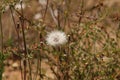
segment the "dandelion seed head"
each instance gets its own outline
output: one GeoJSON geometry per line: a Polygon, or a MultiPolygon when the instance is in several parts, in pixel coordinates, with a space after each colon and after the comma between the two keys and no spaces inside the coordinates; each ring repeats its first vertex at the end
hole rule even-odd
{"type": "Polygon", "coordinates": [[[46,40],[48,45],[55,46],[61,45],[66,43],[67,41],[67,37],[65,33],[61,31],[55,30],[49,33],[48,34],[46,40]]]}

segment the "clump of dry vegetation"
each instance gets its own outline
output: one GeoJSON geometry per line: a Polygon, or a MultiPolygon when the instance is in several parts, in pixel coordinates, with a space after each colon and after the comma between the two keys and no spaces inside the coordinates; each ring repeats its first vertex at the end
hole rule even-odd
{"type": "Polygon", "coordinates": [[[112,1],[104,0],[95,0],[97,1],[91,0],[2,0],[0,3],[0,33],[1,33],[0,37],[1,41],[0,62],[0,80],[119,80],[120,78],[120,43],[119,45],[120,39],[120,17],[119,10],[120,4],[119,6],[120,0],[110,0],[112,1]],[[10,72],[17,72],[13,74],[10,72]]]}

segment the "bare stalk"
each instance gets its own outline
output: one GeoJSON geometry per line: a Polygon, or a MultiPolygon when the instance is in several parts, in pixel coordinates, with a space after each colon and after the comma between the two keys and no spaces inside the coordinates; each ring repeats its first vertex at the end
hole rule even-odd
{"type": "Polygon", "coordinates": [[[59,10],[60,6],[58,6],[58,14],[57,18],[58,26],[59,30],[61,28],[60,21],[60,8],[59,10]]]}
{"type": "Polygon", "coordinates": [[[82,17],[84,14],[84,9],[83,11],[84,4],[84,0],[81,0],[80,11],[80,15],[78,23],[80,24],[82,19],[82,17]]]}
{"type": "Polygon", "coordinates": [[[0,13],[0,22],[1,34],[1,50],[3,54],[3,33],[2,20],[2,15],[0,13]]]}
{"type": "Polygon", "coordinates": [[[24,30],[25,32],[24,26],[25,28],[24,23],[24,18],[23,20],[24,15],[22,5],[22,0],[20,4],[21,4],[21,10],[22,14],[20,18],[22,30],[23,39],[24,45],[24,49],[25,53],[23,54],[25,54],[25,58],[23,63],[24,67],[24,80],[26,80],[27,76],[26,70],[27,68],[27,60],[26,62],[27,54],[27,50],[26,43],[25,34],[24,30]]]}
{"type": "MultiPolygon", "coordinates": [[[[18,42],[18,51],[20,51],[20,39],[19,30],[18,30],[20,26],[18,22],[16,25],[15,19],[13,15],[12,5],[11,7],[10,5],[10,9],[13,22],[17,35],[18,40],[17,38],[18,42]]],[[[19,60],[20,64],[21,76],[22,80],[23,80],[22,68],[21,63],[21,59],[19,60]]],[[[20,52],[19,55],[20,57],[20,52]]]]}
{"type": "Polygon", "coordinates": [[[43,17],[43,21],[45,21],[46,13],[47,13],[49,0],[47,0],[47,2],[44,15],[43,17]]]}
{"type": "Polygon", "coordinates": [[[56,25],[58,26],[58,22],[54,15],[54,13],[51,7],[51,6],[48,5],[48,8],[53,19],[56,25]]]}
{"type": "Polygon", "coordinates": [[[10,5],[10,9],[12,18],[14,25],[17,35],[19,41],[20,36],[19,38],[19,33],[17,28],[16,25],[15,19],[13,15],[13,11],[10,5]]]}

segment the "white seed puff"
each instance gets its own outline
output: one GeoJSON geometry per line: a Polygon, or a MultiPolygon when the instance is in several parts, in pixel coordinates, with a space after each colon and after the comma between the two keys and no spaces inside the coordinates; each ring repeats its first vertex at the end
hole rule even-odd
{"type": "Polygon", "coordinates": [[[66,43],[67,41],[67,37],[65,33],[61,31],[55,30],[53,31],[51,31],[51,32],[47,34],[46,41],[48,45],[54,46],[58,46],[66,43]]]}

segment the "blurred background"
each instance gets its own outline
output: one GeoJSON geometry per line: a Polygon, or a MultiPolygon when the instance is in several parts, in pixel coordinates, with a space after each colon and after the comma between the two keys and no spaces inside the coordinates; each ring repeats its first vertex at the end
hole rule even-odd
{"type": "MultiPolygon", "coordinates": [[[[81,26],[82,25],[84,25],[82,23],[90,22],[98,20],[102,20],[98,23],[96,23],[100,28],[104,27],[109,34],[111,38],[116,38],[114,30],[117,30],[119,26],[120,16],[120,0],[23,0],[22,5],[22,9],[19,0],[0,0],[0,5],[2,14],[1,17],[3,29],[3,40],[5,51],[7,50],[11,50],[15,51],[17,50],[16,48],[18,45],[17,41],[21,41],[23,40],[22,37],[22,30],[20,24],[20,16],[22,15],[22,11],[23,11],[25,20],[26,20],[24,25],[26,38],[26,43],[28,48],[31,49],[32,45],[34,48],[36,44],[41,42],[40,41],[40,40],[44,40],[45,38],[46,33],[55,29],[59,29],[58,25],[59,26],[62,26],[59,28],[63,30],[67,33],[65,34],[69,34],[72,32],[70,32],[79,22],[81,26]],[[40,33],[42,33],[42,38],[40,38],[40,33]],[[19,34],[19,40],[18,39],[18,32],[19,34]]],[[[5,63],[5,69],[3,75],[3,80],[22,80],[21,77],[21,73],[19,69],[20,64],[19,63],[19,57],[15,55],[11,55],[4,63],[5,63]]],[[[42,63],[42,68],[48,71],[45,71],[47,76],[51,78],[52,79],[43,79],[46,80],[54,80],[53,74],[51,70],[50,69],[49,65],[45,63],[45,60],[43,60],[42,63]]],[[[23,46],[23,43],[21,42],[21,46],[23,46]]],[[[97,80],[102,80],[100,79],[94,79],[97,80]]],[[[37,63],[32,63],[35,64],[37,63]]],[[[33,69],[34,71],[34,66],[33,69]]],[[[115,79],[118,80],[120,79],[115,79]]]]}

